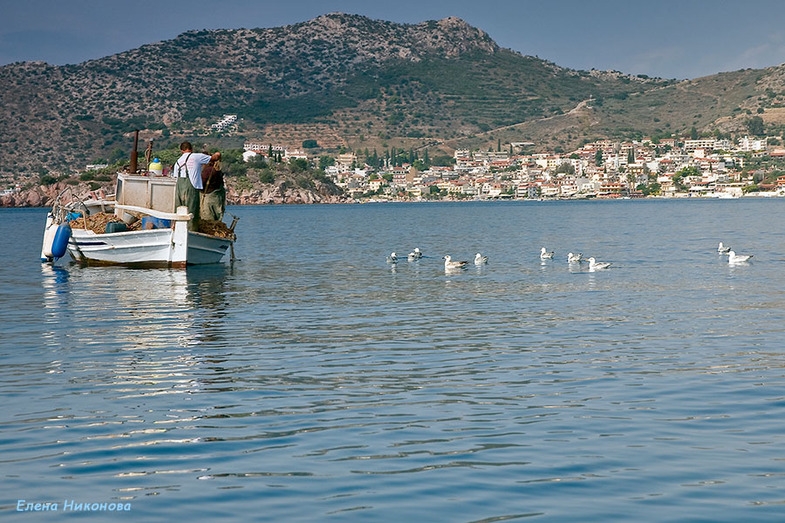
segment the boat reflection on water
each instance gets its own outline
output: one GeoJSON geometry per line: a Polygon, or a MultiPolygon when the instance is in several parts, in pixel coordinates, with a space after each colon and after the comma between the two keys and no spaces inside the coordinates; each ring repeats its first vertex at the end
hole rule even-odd
{"type": "Polygon", "coordinates": [[[48,328],[42,332],[43,342],[49,347],[57,349],[61,347],[65,333],[60,331],[71,315],[69,300],[70,285],[69,280],[70,274],[68,270],[62,267],[42,263],[41,267],[42,273],[43,303],[43,322],[48,328]]]}
{"type": "Polygon", "coordinates": [[[68,270],[62,267],[54,265],[42,265],[42,284],[45,298],[44,303],[45,308],[55,310],[59,309],[58,296],[66,297],[69,289],[69,278],[70,274],[68,270]]]}
{"type": "Polygon", "coordinates": [[[204,309],[207,314],[211,312],[217,317],[224,317],[227,309],[226,292],[227,283],[233,273],[233,266],[224,264],[215,264],[190,267],[186,270],[187,292],[186,299],[194,309],[204,309]]]}
{"type": "Polygon", "coordinates": [[[181,270],[173,269],[132,269],[117,267],[81,267],[75,264],[64,267],[46,265],[42,266],[43,301],[47,323],[50,327],[44,334],[44,345],[51,350],[49,357],[69,359],[77,365],[70,370],[92,382],[117,386],[122,389],[131,384],[143,387],[136,393],[147,394],[192,392],[199,388],[196,368],[204,361],[212,361],[216,356],[201,353],[207,347],[222,343],[227,304],[225,286],[231,268],[221,264],[181,270]]]}
{"type": "MultiPolygon", "coordinates": [[[[176,339],[177,345],[184,346],[199,343],[206,333],[220,326],[226,314],[226,280],[233,269],[223,264],[211,266],[194,267],[187,270],[157,269],[132,269],[117,267],[41,266],[45,308],[50,322],[68,324],[60,326],[68,331],[68,337],[76,342],[90,344],[101,338],[100,334],[111,332],[112,344],[122,345],[124,349],[167,347],[176,339]]],[[[211,339],[216,336],[216,332],[210,332],[211,339]]]]}

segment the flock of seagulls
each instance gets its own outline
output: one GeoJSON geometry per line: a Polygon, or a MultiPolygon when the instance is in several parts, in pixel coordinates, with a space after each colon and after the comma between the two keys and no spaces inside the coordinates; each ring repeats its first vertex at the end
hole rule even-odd
{"type": "MultiPolygon", "coordinates": [[[[569,252],[567,255],[568,264],[573,265],[580,265],[588,261],[588,270],[591,272],[608,269],[613,264],[610,262],[597,261],[594,257],[584,258],[582,253],[577,253],[569,252]]],[[[553,251],[549,251],[544,247],[541,248],[540,256],[541,260],[553,259],[554,253],[553,251]]]]}
{"type": "MultiPolygon", "coordinates": [[[[459,260],[453,260],[450,255],[446,255],[443,257],[445,270],[450,271],[465,269],[469,265],[469,261],[459,260]]],[[[423,252],[417,247],[407,255],[407,261],[412,262],[418,261],[424,257],[423,252]]],[[[474,259],[474,264],[478,266],[484,265],[488,263],[488,256],[477,252],[474,259]]],[[[395,250],[387,256],[387,263],[395,266],[399,260],[395,250]]]]}
{"type": "MultiPolygon", "coordinates": [[[[569,265],[581,265],[588,262],[588,271],[591,272],[608,269],[612,266],[611,262],[599,261],[593,257],[585,258],[582,253],[577,253],[569,252],[566,257],[569,265]]],[[[723,245],[720,241],[717,250],[718,254],[728,256],[728,262],[730,265],[747,263],[753,256],[749,254],[737,254],[731,247],[723,245]]],[[[469,266],[469,261],[465,260],[454,260],[449,254],[443,257],[445,271],[459,271],[465,269],[469,266]]],[[[418,248],[416,248],[406,256],[409,262],[416,262],[424,257],[422,251],[418,248]]],[[[488,256],[478,252],[474,258],[474,266],[480,266],[488,264],[488,256]]],[[[554,259],[554,251],[548,251],[546,247],[542,247],[539,254],[541,260],[545,261],[554,259]]],[[[394,266],[399,261],[396,252],[392,252],[387,257],[387,262],[394,266]]]]}
{"type": "MultiPolygon", "coordinates": [[[[610,267],[612,263],[606,262],[599,262],[594,258],[584,259],[582,253],[573,254],[571,251],[568,255],[568,262],[571,264],[580,264],[587,261],[589,264],[589,271],[600,270],[610,267]]],[[[458,271],[468,268],[470,262],[467,260],[454,260],[450,254],[443,256],[445,271],[458,271]]],[[[416,248],[407,255],[407,261],[412,262],[418,261],[424,257],[423,252],[418,248],[416,248]]],[[[473,262],[475,266],[482,266],[488,264],[489,257],[479,252],[475,255],[473,262]]],[[[554,256],[554,251],[549,251],[543,246],[540,252],[540,260],[551,260],[554,256]]],[[[393,251],[387,257],[387,263],[395,266],[399,260],[397,254],[393,251]]]]}

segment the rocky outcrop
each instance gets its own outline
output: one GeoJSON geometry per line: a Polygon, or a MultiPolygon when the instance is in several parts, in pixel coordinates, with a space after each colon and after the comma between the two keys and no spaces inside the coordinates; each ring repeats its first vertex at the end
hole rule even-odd
{"type": "MultiPolygon", "coordinates": [[[[228,181],[227,186],[227,204],[232,205],[291,204],[315,204],[344,203],[351,201],[338,192],[335,187],[315,180],[315,189],[309,189],[298,187],[292,187],[285,183],[273,184],[260,184],[252,188],[238,191],[228,181]]],[[[115,188],[110,184],[106,187],[92,191],[87,183],[71,184],[64,181],[46,186],[39,186],[0,197],[0,207],[51,207],[58,195],[66,190],[65,197],[69,192],[75,197],[83,199],[90,199],[91,195],[112,194],[115,188]]]]}
{"type": "Polygon", "coordinates": [[[258,187],[238,191],[229,186],[227,193],[227,204],[244,205],[283,204],[306,204],[329,203],[345,203],[349,201],[345,196],[337,193],[325,184],[317,182],[315,190],[296,187],[289,187],[285,184],[262,184],[258,187]]]}
{"type": "Polygon", "coordinates": [[[86,183],[79,183],[75,184],[62,181],[51,185],[40,185],[27,190],[20,191],[0,196],[0,207],[50,207],[58,196],[62,193],[67,197],[69,192],[73,197],[83,199],[89,199],[93,195],[98,196],[98,192],[110,193],[114,190],[100,189],[92,191],[90,186],[86,183]]]}

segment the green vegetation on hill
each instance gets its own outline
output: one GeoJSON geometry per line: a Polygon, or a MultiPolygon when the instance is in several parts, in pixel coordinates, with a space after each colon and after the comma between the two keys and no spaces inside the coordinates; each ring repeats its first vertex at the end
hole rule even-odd
{"type": "MultiPolygon", "coordinates": [[[[348,151],[432,148],[431,154],[449,156],[454,148],[494,149],[498,143],[533,142],[535,151],[565,151],[598,138],[631,138],[685,133],[694,128],[700,134],[744,132],[752,116],[760,116],[764,130],[781,129],[785,122],[773,117],[785,104],[785,69],[742,70],[681,82],[610,72],[569,70],[541,59],[500,48],[483,32],[455,18],[409,25],[373,20],[358,15],[330,14],[296,25],[267,29],[192,31],[174,38],[82,64],[57,67],[39,63],[19,63],[0,68],[0,176],[4,179],[78,170],[88,163],[126,159],[130,133],[136,129],[165,149],[186,137],[223,149],[240,148],[245,140],[266,140],[270,125],[327,126],[348,151]],[[210,125],[226,113],[238,114],[240,123],[230,132],[210,132],[210,125]]],[[[309,141],[323,142],[322,136],[280,135],[274,137],[291,148],[309,141]]]]}

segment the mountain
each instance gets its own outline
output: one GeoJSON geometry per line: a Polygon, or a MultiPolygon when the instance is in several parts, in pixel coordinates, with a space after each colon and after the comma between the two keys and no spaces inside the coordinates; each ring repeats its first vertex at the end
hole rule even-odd
{"type": "Polygon", "coordinates": [[[158,148],[188,137],[223,147],[240,147],[248,138],[298,147],[304,139],[313,139],[326,147],[352,149],[434,147],[449,153],[456,147],[494,147],[500,142],[528,141],[543,150],[566,149],[595,138],[684,132],[690,129],[729,132],[743,130],[745,119],[755,111],[772,125],[784,103],[785,72],[782,67],[726,73],[685,82],[612,72],[568,70],[547,61],[499,47],[487,34],[455,17],[409,25],[369,19],[363,16],[333,13],[299,24],[277,28],[198,31],[78,65],[54,66],[38,62],[15,63],[0,68],[0,179],[9,180],[80,169],[89,162],[128,157],[131,130],[140,129],[144,139],[154,139],[158,148]],[[226,113],[238,114],[239,129],[228,135],[207,135],[203,130],[226,113]]]}

